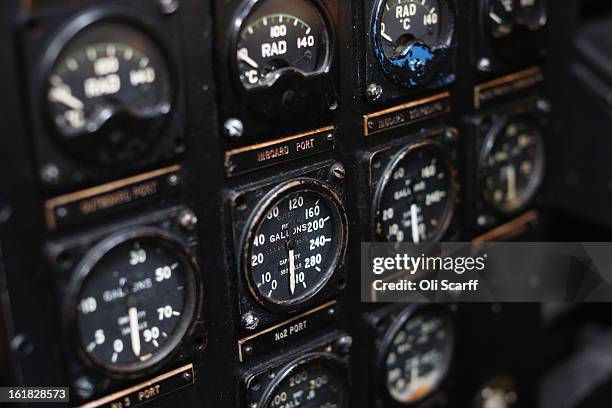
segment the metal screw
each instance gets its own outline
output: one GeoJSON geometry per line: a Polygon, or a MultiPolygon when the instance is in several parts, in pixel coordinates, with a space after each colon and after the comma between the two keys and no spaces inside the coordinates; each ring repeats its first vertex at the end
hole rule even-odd
{"type": "Polygon", "coordinates": [[[482,215],[477,218],[477,224],[480,226],[486,226],[487,224],[487,220],[486,216],[482,215]]]}
{"type": "Polygon", "coordinates": [[[448,129],[445,133],[445,138],[446,136],[447,140],[452,141],[459,136],[457,130],[455,129],[448,129]]]}
{"type": "Polygon", "coordinates": [[[181,3],[177,0],[159,0],[160,10],[162,14],[167,15],[171,14],[177,11],[181,3]]]}
{"type": "Polygon", "coordinates": [[[179,176],[175,174],[172,174],[168,176],[167,180],[169,185],[173,186],[177,186],[180,182],[180,178],[179,176]]]}
{"type": "Polygon", "coordinates": [[[484,58],[480,58],[477,65],[479,70],[482,71],[490,71],[491,67],[491,61],[487,58],[486,58],[482,57],[484,58]]]}
{"type": "Polygon", "coordinates": [[[77,394],[80,398],[84,399],[88,399],[93,395],[94,391],[94,387],[90,380],[86,376],[81,376],[75,381],[74,385],[77,394]]]}
{"type": "Polygon", "coordinates": [[[48,183],[49,184],[55,184],[59,182],[60,176],[60,171],[58,167],[54,164],[48,164],[43,167],[41,172],[41,176],[44,182],[48,183]]]}
{"type": "Polygon", "coordinates": [[[191,372],[184,372],[182,376],[185,381],[190,381],[188,382],[192,381],[192,376],[191,372]]]}
{"type": "Polygon", "coordinates": [[[257,408],[258,406],[257,402],[252,402],[249,404],[249,408],[257,408]]]}
{"type": "Polygon", "coordinates": [[[244,350],[245,354],[250,356],[251,355],[253,354],[254,350],[253,346],[249,345],[247,345],[244,350]]]}
{"type": "Polygon", "coordinates": [[[549,113],[551,109],[550,103],[547,101],[543,99],[539,99],[536,104],[538,109],[543,112],[545,113],[549,113]]]}
{"type": "Polygon", "coordinates": [[[345,353],[347,353],[352,345],[353,341],[351,336],[345,335],[338,339],[336,345],[339,350],[345,353]]]}
{"type": "Polygon", "coordinates": [[[345,169],[341,164],[337,163],[332,166],[331,171],[334,177],[342,181],[345,177],[346,173],[345,169]]]}
{"type": "Polygon", "coordinates": [[[196,215],[190,210],[185,210],[180,214],[179,219],[179,225],[184,228],[190,230],[191,230],[197,225],[198,221],[198,219],[196,215]]]}
{"type": "Polygon", "coordinates": [[[246,312],[242,317],[242,323],[244,328],[248,330],[252,330],[256,329],[259,323],[259,318],[252,312],[246,312]]]}
{"type": "Polygon", "coordinates": [[[368,86],[367,91],[367,95],[369,100],[374,101],[378,100],[382,95],[383,93],[383,88],[379,85],[375,83],[373,83],[368,86]]]}
{"type": "Polygon", "coordinates": [[[11,349],[15,352],[24,357],[29,355],[34,351],[34,346],[27,335],[21,334],[17,334],[11,342],[11,349]]]}
{"type": "Polygon", "coordinates": [[[330,103],[329,108],[330,111],[335,111],[338,107],[338,102],[335,100],[334,100],[330,103]]]}
{"type": "Polygon", "coordinates": [[[242,121],[236,118],[230,118],[225,121],[224,125],[224,129],[227,136],[231,138],[238,138],[242,136],[244,132],[244,126],[242,121]]]}
{"type": "Polygon", "coordinates": [[[335,139],[333,133],[329,133],[328,135],[327,133],[326,139],[328,142],[333,143],[335,139]]]}
{"type": "Polygon", "coordinates": [[[334,307],[330,307],[332,308],[328,309],[327,314],[330,316],[334,316],[336,312],[336,309],[334,307]]]}

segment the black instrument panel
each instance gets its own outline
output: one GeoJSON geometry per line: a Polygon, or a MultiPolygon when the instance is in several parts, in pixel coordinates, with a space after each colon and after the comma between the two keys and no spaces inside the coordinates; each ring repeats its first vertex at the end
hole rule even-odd
{"type": "Polygon", "coordinates": [[[518,341],[517,321],[539,341],[538,305],[366,305],[360,301],[360,243],[369,241],[414,242],[485,240],[540,237],[547,232],[545,205],[552,108],[546,81],[548,37],[555,6],[546,1],[444,0],[209,0],[15,1],[0,4],[0,74],[11,97],[0,100],[7,137],[1,139],[0,206],[0,284],[2,315],[0,330],[0,380],[12,385],[68,385],[72,404],[154,404],[158,406],[275,407],[408,407],[487,406],[481,390],[499,382],[525,406],[534,406],[537,352],[518,341]],[[490,341],[470,343],[471,334],[484,330],[490,341]],[[531,361],[517,368],[513,357],[531,361]]]}

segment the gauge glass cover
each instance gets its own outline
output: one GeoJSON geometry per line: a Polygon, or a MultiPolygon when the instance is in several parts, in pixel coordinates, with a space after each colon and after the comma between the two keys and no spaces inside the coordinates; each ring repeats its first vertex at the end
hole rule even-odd
{"type": "Polygon", "coordinates": [[[411,146],[402,150],[388,166],[378,187],[375,199],[375,231],[380,240],[392,242],[409,242],[418,243],[438,241],[447,230],[452,217],[455,203],[455,171],[447,154],[437,145],[427,143],[419,146],[411,146]]]}
{"type": "Polygon", "coordinates": [[[306,76],[322,73],[327,70],[330,51],[330,37],[326,22],[319,10],[310,0],[262,0],[256,4],[243,22],[239,31],[235,54],[237,61],[240,82],[247,90],[271,85],[281,75],[289,71],[306,76]]]}
{"type": "Polygon", "coordinates": [[[298,188],[283,193],[266,207],[250,236],[247,248],[247,277],[252,291],[257,299],[277,305],[293,305],[302,303],[313,297],[322,289],[332,276],[341,256],[344,238],[344,220],[336,200],[332,196],[311,188],[298,188]]]}
{"type": "Polygon", "coordinates": [[[454,345],[451,323],[449,317],[444,314],[431,310],[423,310],[410,317],[398,327],[393,327],[387,352],[383,362],[385,383],[386,389],[390,397],[395,401],[402,404],[413,404],[427,398],[438,389],[448,373],[451,362],[454,345]]]}
{"type": "Polygon", "coordinates": [[[92,265],[81,285],[77,296],[76,313],[76,326],[80,345],[83,351],[94,363],[112,371],[129,372],[141,370],[158,362],[173,350],[184,334],[194,315],[195,299],[194,269],[187,256],[172,244],[159,238],[139,237],[125,240],[110,248],[92,265]]]}
{"type": "Polygon", "coordinates": [[[513,213],[525,207],[533,198],[542,182],[544,162],[543,141],[542,133],[538,124],[529,118],[515,117],[510,119],[499,129],[495,129],[485,140],[482,163],[482,170],[485,198],[495,209],[504,213],[513,213]]]}

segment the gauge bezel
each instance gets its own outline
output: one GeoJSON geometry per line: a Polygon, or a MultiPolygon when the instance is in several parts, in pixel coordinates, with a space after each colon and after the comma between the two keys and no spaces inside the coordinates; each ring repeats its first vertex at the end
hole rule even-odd
{"type": "MultiPolygon", "coordinates": [[[[124,25],[139,32],[151,42],[158,50],[164,62],[169,75],[170,107],[168,112],[163,119],[164,122],[154,136],[155,141],[159,139],[166,130],[174,115],[180,93],[177,68],[168,43],[158,31],[154,23],[150,18],[146,18],[120,6],[103,8],[96,8],[84,11],[71,19],[54,37],[43,56],[41,67],[37,75],[40,80],[39,101],[40,113],[43,117],[42,122],[52,136],[52,140],[62,148],[62,152],[66,153],[71,157],[82,162],[85,160],[68,146],[70,138],[66,139],[61,133],[54,122],[48,99],[48,94],[50,87],[48,79],[52,74],[54,67],[59,63],[64,50],[84,32],[88,30],[97,29],[98,24],[103,27],[106,23],[124,25]]],[[[147,151],[150,150],[152,146],[148,146],[147,151]]],[[[119,162],[119,166],[125,163],[119,162]]]]}
{"type": "Polygon", "coordinates": [[[326,38],[325,51],[325,59],[318,70],[312,73],[306,74],[292,68],[283,68],[282,72],[276,73],[274,79],[264,85],[257,86],[250,88],[246,88],[240,79],[239,63],[236,57],[236,52],[240,35],[243,25],[262,3],[269,0],[248,0],[243,6],[239,8],[234,19],[230,37],[228,57],[230,58],[229,64],[231,68],[232,81],[239,91],[247,94],[251,94],[264,90],[274,88],[277,83],[282,77],[291,76],[304,80],[312,80],[329,74],[331,71],[332,62],[334,58],[334,52],[335,36],[328,11],[320,0],[303,0],[308,4],[312,6],[320,17],[325,29],[326,38]]]}
{"type": "Polygon", "coordinates": [[[410,144],[399,150],[387,165],[380,178],[374,194],[371,217],[372,223],[372,234],[378,242],[387,242],[384,237],[384,234],[378,232],[382,231],[381,222],[381,215],[382,195],[387,187],[392,174],[397,166],[407,155],[420,148],[432,148],[439,151],[451,173],[450,176],[450,189],[448,192],[448,203],[444,211],[444,220],[435,238],[427,243],[434,243],[440,241],[448,231],[453,219],[457,203],[458,189],[457,179],[458,173],[457,168],[446,149],[438,142],[431,140],[422,141],[410,144]]]}
{"type": "Polygon", "coordinates": [[[543,183],[544,178],[546,158],[544,144],[544,132],[541,125],[536,118],[529,114],[515,114],[513,115],[507,115],[497,120],[487,132],[483,140],[480,154],[478,162],[478,179],[482,196],[485,202],[491,209],[500,214],[505,215],[514,215],[526,209],[535,199],[539,190],[543,183]],[[523,122],[533,126],[539,133],[537,137],[537,145],[538,149],[536,159],[536,168],[534,174],[524,195],[525,199],[518,206],[510,207],[501,207],[495,204],[487,190],[484,180],[486,176],[485,164],[502,132],[509,124],[514,122],[523,122]]]}
{"type": "Polygon", "coordinates": [[[494,54],[506,62],[510,62],[516,55],[528,53],[530,57],[538,52],[538,47],[528,46],[533,43],[531,36],[536,36],[547,28],[550,17],[547,0],[544,6],[546,17],[546,22],[537,29],[533,29],[525,25],[518,23],[514,17],[513,32],[504,37],[496,38],[493,34],[493,27],[489,13],[492,2],[497,0],[481,0],[481,6],[479,19],[484,30],[484,34],[489,45],[493,50],[494,54]],[[513,44],[521,44],[521,47],[514,47],[513,44]],[[528,44],[527,48],[523,44],[528,44]]]}
{"type": "MultiPolygon", "coordinates": [[[[381,36],[381,26],[385,5],[391,0],[378,0],[375,7],[370,31],[373,38],[374,52],[380,68],[387,78],[391,82],[398,86],[406,86],[390,74],[389,66],[390,62],[384,52],[381,36]]],[[[445,46],[449,49],[453,46],[457,35],[456,7],[453,0],[439,0],[442,5],[443,20],[448,22],[448,26],[444,28],[447,32],[445,41],[432,49],[435,50],[445,46]]],[[[411,87],[421,87],[430,85],[431,81],[410,86],[411,87]]]]}
{"type": "Polygon", "coordinates": [[[307,178],[303,178],[283,183],[273,189],[261,200],[256,209],[249,217],[241,242],[241,255],[240,259],[241,265],[240,269],[244,274],[250,293],[260,305],[274,312],[286,312],[308,304],[317,297],[332,279],[338,266],[342,263],[346,251],[348,235],[348,221],[343,203],[339,196],[330,188],[318,180],[307,178]],[[331,204],[330,209],[333,215],[335,223],[334,232],[338,238],[333,253],[328,256],[333,256],[332,261],[320,281],[306,292],[299,296],[287,301],[274,301],[262,295],[257,289],[257,284],[253,279],[251,262],[249,262],[253,244],[254,234],[259,228],[269,210],[277,203],[285,198],[289,194],[300,191],[317,194],[331,204]]]}
{"type": "Polygon", "coordinates": [[[275,391],[282,382],[294,372],[304,366],[317,362],[336,373],[338,378],[342,381],[342,384],[348,404],[350,395],[348,376],[348,370],[345,362],[339,358],[331,354],[323,352],[312,352],[293,360],[284,365],[274,377],[273,381],[270,382],[263,393],[262,397],[257,406],[263,408],[268,408],[272,400],[275,391]]]}
{"type": "Polygon", "coordinates": [[[386,330],[381,342],[377,356],[375,369],[378,379],[378,386],[381,391],[380,393],[388,405],[400,408],[417,406],[437,393],[442,387],[449,375],[451,371],[455,354],[455,324],[449,311],[444,306],[429,304],[431,305],[408,306],[400,312],[386,330]],[[386,358],[391,348],[393,342],[398,333],[409,320],[421,314],[425,314],[429,313],[440,316],[446,321],[449,335],[448,350],[448,356],[443,374],[438,383],[431,391],[431,392],[412,402],[404,403],[397,401],[390,393],[387,386],[386,363],[386,358]]]}
{"type": "Polygon", "coordinates": [[[76,267],[67,287],[66,294],[63,305],[64,328],[82,362],[103,372],[113,377],[135,377],[143,375],[153,370],[168,359],[183,341],[185,336],[195,323],[195,317],[200,306],[199,268],[195,258],[189,254],[182,242],[171,234],[156,227],[134,227],[113,234],[99,242],[90,249],[76,267]],[[151,241],[158,245],[168,248],[189,268],[185,270],[186,277],[185,304],[183,313],[171,339],[162,346],[149,360],[118,366],[101,361],[84,350],[79,333],[76,309],[82,286],[100,260],[118,246],[133,239],[141,239],[151,241]]]}

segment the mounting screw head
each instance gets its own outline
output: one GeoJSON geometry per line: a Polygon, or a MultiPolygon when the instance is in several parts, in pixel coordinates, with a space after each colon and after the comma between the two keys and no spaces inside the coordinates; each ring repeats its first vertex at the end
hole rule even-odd
{"type": "Polygon", "coordinates": [[[241,137],[244,133],[244,126],[243,122],[239,119],[235,118],[230,118],[225,121],[224,125],[224,129],[227,136],[231,138],[237,138],[241,137]]]}
{"type": "Polygon", "coordinates": [[[479,59],[477,64],[478,70],[482,71],[487,72],[491,70],[491,61],[487,58],[484,57],[479,59]]]}
{"type": "Polygon", "coordinates": [[[167,15],[171,14],[177,11],[181,3],[177,0],[159,0],[160,10],[162,14],[167,15]]]}
{"type": "Polygon", "coordinates": [[[383,93],[383,89],[379,84],[373,83],[368,86],[367,91],[368,100],[373,101],[379,100],[383,93]]]}
{"type": "Polygon", "coordinates": [[[184,210],[179,216],[179,225],[183,228],[188,230],[192,230],[197,225],[198,221],[198,219],[196,215],[190,210],[184,210]]]}
{"type": "Polygon", "coordinates": [[[331,171],[332,175],[337,179],[339,180],[343,180],[345,178],[346,174],[345,168],[341,165],[341,164],[337,163],[332,166],[331,171]]]}
{"type": "Polygon", "coordinates": [[[242,317],[242,323],[244,328],[248,330],[255,330],[257,327],[259,323],[259,318],[252,312],[246,312],[242,317]]]}
{"type": "Polygon", "coordinates": [[[41,172],[41,176],[43,181],[48,184],[56,184],[59,182],[61,175],[59,168],[54,164],[47,164],[42,168],[41,172]]]}
{"type": "Polygon", "coordinates": [[[94,387],[90,380],[85,376],[81,376],[75,380],[74,387],[78,396],[83,399],[88,399],[93,395],[94,391],[94,387]]]}

